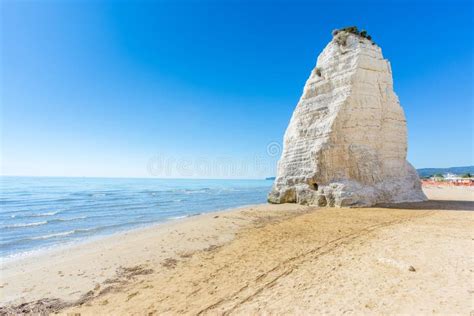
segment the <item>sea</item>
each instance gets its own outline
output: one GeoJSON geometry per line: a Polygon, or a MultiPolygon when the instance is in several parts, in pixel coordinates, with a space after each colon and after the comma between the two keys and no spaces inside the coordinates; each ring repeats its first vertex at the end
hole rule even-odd
{"type": "Polygon", "coordinates": [[[208,212],[223,210],[240,206],[264,203],[273,181],[269,180],[203,180],[171,179],[66,178],[62,177],[10,177],[2,176],[0,180],[0,259],[15,258],[54,248],[134,229],[175,220],[208,212]]]}

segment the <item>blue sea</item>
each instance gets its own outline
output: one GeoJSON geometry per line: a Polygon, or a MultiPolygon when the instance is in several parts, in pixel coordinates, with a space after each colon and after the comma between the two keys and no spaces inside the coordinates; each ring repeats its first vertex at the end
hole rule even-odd
{"type": "Polygon", "coordinates": [[[108,235],[118,232],[204,213],[252,204],[264,203],[273,181],[265,180],[205,180],[159,179],[68,178],[40,177],[0,177],[0,257],[5,258],[18,256],[96,237],[108,235]]]}

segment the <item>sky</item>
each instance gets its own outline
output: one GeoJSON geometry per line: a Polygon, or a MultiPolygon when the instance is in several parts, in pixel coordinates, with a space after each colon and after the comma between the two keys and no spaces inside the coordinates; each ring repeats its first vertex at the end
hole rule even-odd
{"type": "Polygon", "coordinates": [[[408,160],[417,168],[474,165],[473,132],[473,2],[469,1],[251,1],[39,1],[7,1],[1,1],[1,62],[0,66],[1,118],[1,171],[2,175],[130,177],[227,178],[258,178],[274,175],[284,132],[318,55],[331,39],[332,29],[353,25],[368,31],[391,63],[395,90],[405,111],[408,124],[408,160]]]}

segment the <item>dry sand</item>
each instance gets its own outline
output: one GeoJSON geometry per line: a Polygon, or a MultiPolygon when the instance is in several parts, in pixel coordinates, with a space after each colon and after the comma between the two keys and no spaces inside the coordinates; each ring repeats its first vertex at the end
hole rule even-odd
{"type": "Polygon", "coordinates": [[[474,212],[474,188],[442,187],[426,187],[430,202],[360,209],[342,209],[314,208],[295,205],[260,205],[223,212],[207,214],[110,237],[61,250],[2,264],[1,293],[2,312],[19,312],[23,310],[46,310],[87,315],[152,314],[344,314],[448,313],[465,315],[474,311],[474,212]]]}

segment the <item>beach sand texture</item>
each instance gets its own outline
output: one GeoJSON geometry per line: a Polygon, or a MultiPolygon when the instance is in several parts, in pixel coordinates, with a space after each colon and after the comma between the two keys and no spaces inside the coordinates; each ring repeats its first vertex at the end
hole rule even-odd
{"type": "Polygon", "coordinates": [[[430,201],[426,202],[356,209],[316,208],[290,204],[253,206],[219,213],[211,213],[127,233],[13,262],[4,263],[2,269],[1,299],[4,312],[18,312],[22,309],[39,309],[86,315],[153,314],[323,314],[356,314],[435,313],[468,314],[474,310],[474,230],[474,192],[472,188],[442,187],[424,187],[430,201]],[[41,301],[18,307],[19,303],[41,301]]]}

